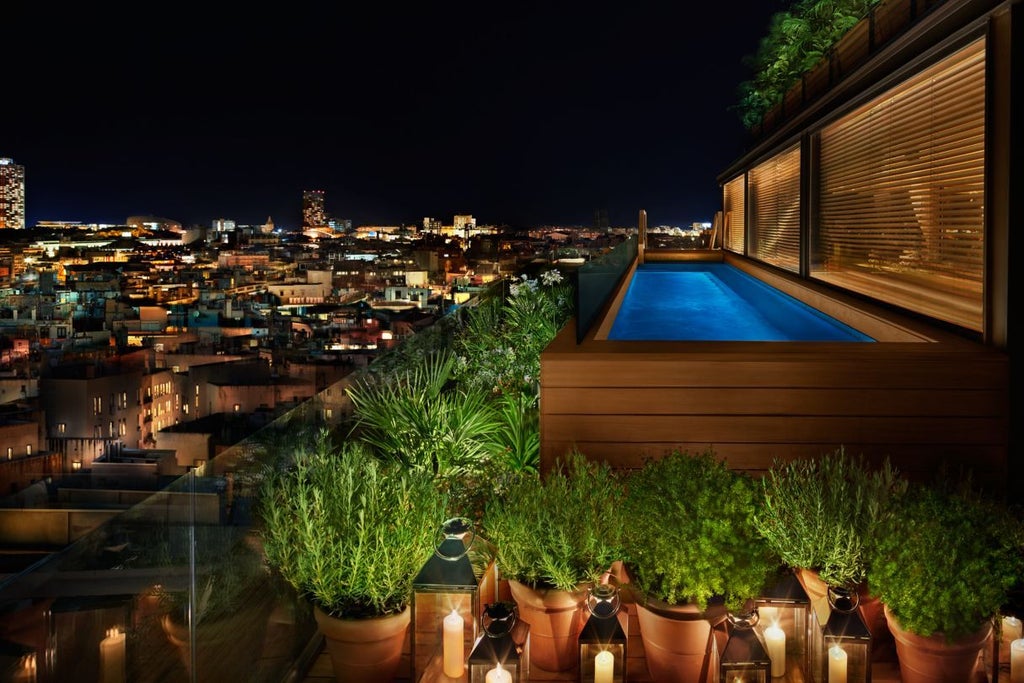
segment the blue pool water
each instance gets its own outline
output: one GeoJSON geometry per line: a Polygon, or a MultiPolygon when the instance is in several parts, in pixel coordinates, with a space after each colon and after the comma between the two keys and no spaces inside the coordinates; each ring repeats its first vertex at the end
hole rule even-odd
{"type": "Polygon", "coordinates": [[[870,337],[729,265],[720,263],[645,263],[637,267],[608,336],[609,340],[673,341],[686,340],[747,341],[840,341],[871,342],[870,337]]]}

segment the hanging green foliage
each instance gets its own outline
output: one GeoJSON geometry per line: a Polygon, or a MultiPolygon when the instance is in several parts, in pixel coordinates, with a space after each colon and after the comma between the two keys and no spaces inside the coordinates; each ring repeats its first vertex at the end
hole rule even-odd
{"type": "Polygon", "coordinates": [[[744,61],[753,72],[753,77],[738,86],[738,103],[735,108],[746,128],[752,128],[760,123],[766,113],[780,102],[791,87],[799,81],[803,74],[814,68],[837,42],[882,0],[796,0],[788,10],[778,12],[772,16],[767,35],[761,39],[756,52],[744,61]]]}

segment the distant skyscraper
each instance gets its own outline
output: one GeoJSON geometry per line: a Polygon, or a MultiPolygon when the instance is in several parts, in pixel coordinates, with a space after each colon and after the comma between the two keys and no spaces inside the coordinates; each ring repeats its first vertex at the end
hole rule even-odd
{"type": "Polygon", "coordinates": [[[324,191],[320,190],[303,190],[302,226],[304,229],[309,228],[323,227],[327,225],[327,218],[325,207],[324,191]]]}
{"type": "Polygon", "coordinates": [[[0,157],[0,229],[25,229],[25,184],[24,167],[14,163],[12,159],[0,157]]]}
{"type": "Polygon", "coordinates": [[[236,230],[236,222],[233,220],[220,218],[222,219],[213,219],[212,226],[213,230],[217,232],[231,232],[236,230]]]}

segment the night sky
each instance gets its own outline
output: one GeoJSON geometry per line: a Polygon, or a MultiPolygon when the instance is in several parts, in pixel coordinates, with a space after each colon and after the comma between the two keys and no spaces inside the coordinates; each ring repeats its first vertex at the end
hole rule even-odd
{"type": "Polygon", "coordinates": [[[360,224],[420,223],[425,215],[450,223],[454,214],[473,214],[480,223],[514,226],[593,224],[595,210],[605,209],[612,225],[635,225],[638,210],[646,209],[650,226],[710,220],[721,201],[716,176],[743,152],[747,138],[734,107],[739,83],[752,75],[744,60],[754,53],[772,14],[788,5],[782,0],[701,3],[422,3],[412,8],[403,3],[274,3],[272,12],[240,3],[232,14],[216,2],[200,6],[142,3],[114,13],[90,2],[59,9],[49,3],[20,3],[4,10],[8,97],[0,114],[0,153],[26,168],[27,225],[46,220],[121,223],[130,215],[149,214],[203,226],[220,217],[255,225],[271,217],[279,227],[298,227],[303,189],[324,189],[328,214],[360,224]]]}

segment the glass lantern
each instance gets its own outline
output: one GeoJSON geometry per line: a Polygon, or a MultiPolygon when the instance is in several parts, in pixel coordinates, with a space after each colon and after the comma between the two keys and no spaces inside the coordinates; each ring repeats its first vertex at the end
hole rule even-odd
{"type": "Polygon", "coordinates": [[[468,659],[469,677],[470,683],[525,683],[529,680],[529,624],[518,619],[515,604],[508,602],[496,602],[486,606],[481,618],[482,633],[468,659]]]}
{"type": "Polygon", "coordinates": [[[829,612],[827,622],[822,626],[815,611],[811,609],[811,619],[816,630],[811,645],[811,664],[814,680],[818,683],[841,681],[848,683],[871,683],[871,635],[859,612],[859,597],[856,591],[850,588],[829,586],[828,593],[829,612]]]}
{"type": "MultiPolygon", "coordinates": [[[[784,638],[786,658],[787,662],[798,666],[801,672],[807,678],[808,666],[808,643],[811,637],[811,623],[809,618],[810,602],[808,595],[793,572],[788,570],[779,574],[774,584],[761,596],[755,600],[760,619],[755,628],[759,637],[767,646],[766,630],[773,627],[780,629],[784,638]]],[[[775,631],[769,631],[768,635],[774,641],[778,639],[779,634],[775,631]]]]}
{"type": "Polygon", "coordinates": [[[579,647],[579,663],[580,683],[623,683],[625,679],[626,646],[627,639],[618,616],[621,600],[618,587],[610,584],[598,584],[588,590],[587,605],[590,615],[578,639],[579,647]]]}
{"type": "MultiPolygon", "coordinates": [[[[773,660],[759,638],[755,628],[759,620],[758,612],[755,608],[752,612],[738,615],[729,614],[730,634],[720,658],[719,668],[721,683],[770,683],[773,673],[773,660]]],[[[784,674],[785,643],[782,643],[782,670],[784,674]]]]}
{"type": "Polygon", "coordinates": [[[437,668],[438,661],[445,675],[452,678],[460,678],[463,674],[467,655],[476,639],[478,631],[477,617],[480,613],[481,591],[480,575],[475,570],[470,555],[476,536],[468,519],[452,518],[443,523],[440,543],[413,581],[412,618],[413,631],[412,654],[415,680],[419,681],[428,669],[437,668]]]}

